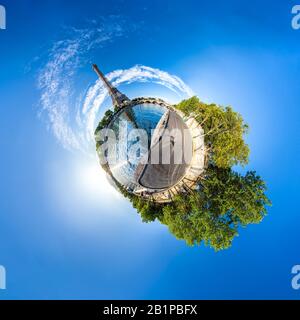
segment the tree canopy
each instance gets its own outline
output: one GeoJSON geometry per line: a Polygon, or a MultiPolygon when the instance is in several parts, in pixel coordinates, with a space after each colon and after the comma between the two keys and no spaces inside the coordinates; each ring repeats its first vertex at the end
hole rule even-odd
{"type": "Polygon", "coordinates": [[[112,117],[114,114],[114,112],[112,110],[108,109],[105,113],[103,118],[102,119],[99,123],[95,131],[96,134],[99,130],[100,130],[105,128],[109,123],[110,122],[112,117]]]}
{"type": "Polygon", "coordinates": [[[231,244],[233,239],[238,233],[239,227],[243,227],[249,224],[258,223],[262,220],[266,213],[266,205],[271,204],[265,194],[266,187],[264,182],[255,172],[251,171],[244,176],[232,171],[230,168],[225,169],[221,168],[209,167],[206,179],[199,185],[199,189],[189,194],[179,196],[170,204],[164,207],[161,222],[167,225],[169,229],[177,238],[185,240],[190,245],[203,243],[212,247],[216,250],[228,248],[231,244]]]}
{"type": "Polygon", "coordinates": [[[213,104],[206,104],[202,102],[201,103],[197,97],[193,97],[179,103],[176,107],[187,116],[193,116],[201,125],[204,131],[204,135],[205,143],[208,148],[210,155],[210,163],[223,168],[231,167],[231,166],[239,164],[244,165],[248,163],[249,152],[249,148],[244,141],[243,135],[247,133],[249,125],[245,124],[240,114],[236,112],[230,107],[224,107],[213,104]]]}

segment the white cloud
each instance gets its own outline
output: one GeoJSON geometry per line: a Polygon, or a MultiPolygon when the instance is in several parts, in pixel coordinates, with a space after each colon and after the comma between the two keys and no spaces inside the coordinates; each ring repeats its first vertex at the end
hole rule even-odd
{"type": "MultiPolygon", "coordinates": [[[[94,132],[100,109],[107,95],[106,90],[100,80],[98,80],[88,88],[84,96],[80,96],[75,88],[75,77],[80,67],[89,63],[89,56],[91,49],[102,47],[105,43],[123,35],[124,33],[122,25],[114,21],[106,22],[99,25],[94,21],[91,29],[72,29],[70,38],[56,42],[50,51],[48,61],[40,73],[38,79],[38,86],[41,91],[41,109],[47,113],[50,127],[58,141],[66,148],[72,150],[80,150],[88,153],[94,150],[94,132]]],[[[128,69],[122,70],[115,70],[107,75],[108,79],[116,86],[123,84],[130,84],[135,82],[148,83],[154,83],[162,86],[174,92],[181,98],[193,95],[192,90],[178,77],[161,70],[147,66],[136,65],[128,69]]]]}

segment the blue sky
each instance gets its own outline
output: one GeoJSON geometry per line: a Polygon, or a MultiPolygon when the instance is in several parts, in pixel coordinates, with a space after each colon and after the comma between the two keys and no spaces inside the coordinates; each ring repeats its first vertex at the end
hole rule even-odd
{"type": "MultiPolygon", "coordinates": [[[[296,1],[89,1],[1,1],[7,11],[7,30],[0,30],[0,127],[1,141],[0,262],[7,270],[7,290],[0,290],[0,299],[109,299],[245,299],[282,298],[299,299],[300,292],[291,288],[291,270],[293,265],[300,264],[299,235],[300,219],[298,205],[299,164],[300,31],[291,28],[291,9],[296,1]],[[143,224],[132,206],[110,189],[96,162],[81,152],[66,148],[53,132],[53,125],[49,120],[49,110],[41,112],[41,91],[38,87],[38,80],[51,58],[48,51],[54,44],[70,35],[70,27],[80,30],[98,25],[99,20],[107,37],[93,51],[85,53],[72,80],[72,100],[84,93],[96,82],[89,63],[96,61],[105,73],[118,69],[126,70],[138,64],[165,71],[182,79],[202,100],[232,106],[243,115],[251,129],[247,139],[251,149],[251,159],[246,169],[255,169],[268,183],[268,195],[274,203],[263,222],[240,230],[240,235],[234,241],[231,249],[217,253],[206,247],[189,247],[174,238],[165,227],[157,223],[143,224]]],[[[142,94],[171,96],[170,90],[153,83],[122,84],[121,89],[131,97],[142,94]]]]}

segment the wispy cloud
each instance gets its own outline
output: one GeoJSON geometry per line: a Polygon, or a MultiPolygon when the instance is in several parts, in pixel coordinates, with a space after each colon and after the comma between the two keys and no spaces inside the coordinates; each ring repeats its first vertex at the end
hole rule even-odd
{"type": "Polygon", "coordinates": [[[47,62],[40,72],[38,78],[38,86],[41,91],[41,96],[40,103],[43,111],[47,112],[50,126],[56,138],[61,142],[64,147],[71,149],[82,149],[82,141],[73,127],[74,119],[71,110],[74,110],[74,77],[78,69],[87,62],[88,53],[95,47],[101,47],[106,43],[125,34],[121,23],[115,16],[108,19],[97,21],[92,21],[90,27],[81,29],[73,28],[68,28],[66,31],[68,38],[55,42],[49,52],[47,62]]]}
{"type": "MultiPolygon", "coordinates": [[[[92,21],[91,27],[82,29],[70,28],[68,32],[69,38],[58,41],[50,49],[47,61],[40,73],[38,79],[38,86],[41,91],[41,110],[47,114],[50,127],[58,141],[66,148],[72,150],[80,150],[86,152],[94,149],[93,135],[99,110],[107,95],[107,93],[101,81],[98,80],[90,86],[84,95],[77,94],[78,90],[75,90],[75,78],[80,68],[90,62],[89,57],[92,50],[103,46],[119,37],[121,37],[128,31],[128,27],[124,28],[124,24],[114,17],[107,20],[92,21]]],[[[189,96],[193,95],[192,90],[179,78],[164,71],[146,66],[136,65],[128,69],[122,70],[115,70],[107,75],[108,79],[116,86],[123,84],[129,84],[134,82],[155,83],[160,85],[174,92],[180,96],[189,96]]]]}

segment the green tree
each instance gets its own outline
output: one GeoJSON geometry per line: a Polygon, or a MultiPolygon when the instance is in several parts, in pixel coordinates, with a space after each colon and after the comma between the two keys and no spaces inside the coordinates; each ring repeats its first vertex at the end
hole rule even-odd
{"type": "Polygon", "coordinates": [[[95,133],[96,135],[98,131],[106,127],[110,122],[114,114],[114,112],[112,110],[108,109],[105,113],[103,118],[102,119],[99,123],[95,131],[95,133]]]}
{"type": "Polygon", "coordinates": [[[237,173],[228,168],[209,167],[206,178],[199,184],[198,189],[189,194],[181,195],[177,196],[172,203],[163,207],[163,215],[159,218],[161,222],[169,227],[170,232],[174,234],[178,239],[184,239],[190,245],[200,244],[201,242],[212,247],[216,250],[225,249],[231,246],[233,238],[238,235],[238,228],[253,223],[258,223],[262,220],[266,213],[266,207],[270,202],[265,194],[266,187],[264,182],[255,172],[251,171],[244,176],[237,173]]]}
{"type": "Polygon", "coordinates": [[[162,215],[162,211],[163,207],[162,205],[150,200],[146,200],[141,197],[128,193],[124,188],[123,191],[123,195],[128,198],[131,202],[133,206],[138,212],[141,216],[143,222],[152,222],[161,217],[162,215]]]}
{"type": "Polygon", "coordinates": [[[187,100],[184,100],[176,106],[180,110],[187,116],[194,116],[204,130],[204,135],[205,143],[208,148],[210,159],[210,163],[223,168],[230,167],[237,164],[245,165],[248,161],[249,153],[249,148],[245,143],[243,137],[248,131],[248,125],[245,124],[240,114],[233,111],[231,107],[222,107],[215,104],[206,104],[202,102],[201,103],[197,97],[193,97],[187,100]]]}
{"type": "Polygon", "coordinates": [[[265,193],[266,189],[266,184],[255,171],[248,171],[245,176],[238,173],[229,168],[221,168],[210,166],[207,171],[207,178],[202,181],[200,188],[201,192],[200,193],[206,205],[212,212],[216,212],[221,216],[225,215],[230,218],[230,222],[244,226],[253,223],[260,223],[266,213],[266,206],[271,204],[265,193]]]}

